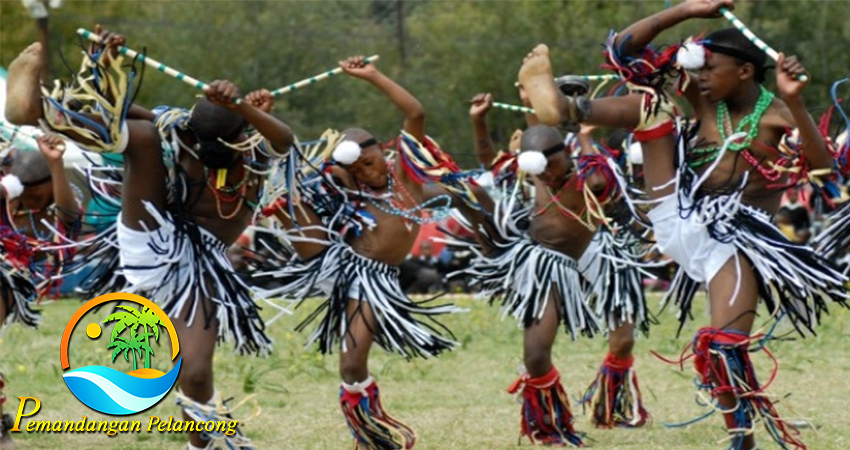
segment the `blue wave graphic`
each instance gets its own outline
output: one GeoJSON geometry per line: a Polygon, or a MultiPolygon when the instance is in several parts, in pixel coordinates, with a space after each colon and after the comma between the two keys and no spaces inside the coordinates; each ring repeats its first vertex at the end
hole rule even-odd
{"type": "Polygon", "coordinates": [[[91,408],[104,413],[114,415],[128,415],[137,413],[147,409],[154,405],[168,393],[177,378],[182,362],[182,356],[169,372],[160,377],[151,379],[132,376],[111,368],[97,365],[84,367],[73,370],[64,374],[63,378],[71,391],[78,399],[91,408]]]}

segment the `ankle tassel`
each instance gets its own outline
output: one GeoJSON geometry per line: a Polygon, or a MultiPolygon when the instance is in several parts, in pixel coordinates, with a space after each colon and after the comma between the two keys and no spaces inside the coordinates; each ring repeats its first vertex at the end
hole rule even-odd
{"type": "MultiPolygon", "coordinates": [[[[253,398],[253,396],[247,397],[232,407],[227,404],[229,400],[224,400],[215,392],[210,400],[204,403],[200,403],[184,395],[181,391],[177,391],[176,402],[182,409],[184,413],[196,422],[224,421],[228,422],[235,421],[231,413],[253,398]]],[[[205,448],[216,448],[217,443],[224,443],[225,448],[235,450],[240,449],[253,450],[251,442],[241,431],[240,427],[245,423],[259,416],[261,410],[256,406],[250,417],[238,421],[239,426],[233,429],[233,435],[228,436],[225,431],[200,431],[201,438],[209,443],[205,448]]]]}
{"type": "Polygon", "coordinates": [[[370,375],[365,381],[350,385],[343,382],[340,391],[340,404],[347,423],[355,439],[356,449],[371,450],[407,450],[413,448],[416,440],[416,434],[409,426],[393,418],[386,413],[380,401],[379,388],[370,375]]]}
{"type": "Polygon", "coordinates": [[[628,427],[639,427],[645,424],[649,416],[642,403],[642,398],[636,373],[633,368],[634,358],[620,359],[609,353],[605,359],[594,382],[590,385],[582,398],[581,403],[586,412],[588,407],[591,412],[591,421],[597,428],[628,427]]]}
{"type": "Polygon", "coordinates": [[[521,420],[521,436],[526,436],[534,444],[552,445],[563,444],[579,447],[584,447],[583,434],[577,433],[573,427],[574,418],[570,410],[569,399],[560,381],[560,376],[556,368],[552,367],[546,375],[536,378],[532,378],[526,373],[520,376],[508,389],[508,393],[515,394],[521,391],[522,401],[521,420]]]}

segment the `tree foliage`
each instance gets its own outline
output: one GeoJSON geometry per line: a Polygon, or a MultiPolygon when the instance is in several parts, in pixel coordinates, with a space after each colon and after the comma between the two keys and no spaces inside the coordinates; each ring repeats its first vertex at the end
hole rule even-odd
{"type": "MultiPolygon", "coordinates": [[[[351,54],[381,54],[379,67],[419,97],[427,110],[428,132],[467,166],[473,165],[467,100],[477,92],[491,91],[499,102],[518,103],[514,82],[523,56],[539,41],[551,45],[554,68],[559,73],[600,73],[602,44],[610,30],[622,29],[633,21],[666,7],[664,0],[626,1],[555,0],[499,1],[381,0],[361,1],[185,1],[129,2],[113,1],[66,2],[60,10],[50,10],[52,75],[67,77],[60,54],[74,71],[79,65],[79,44],[73,30],[99,23],[128,37],[128,45],[201,80],[232,79],[245,92],[262,87],[274,89],[334,67],[337,61],[351,54]]],[[[850,39],[850,30],[843,21],[850,11],[850,1],[740,1],[736,14],[776,49],[802,56],[814,78],[805,95],[813,111],[828,105],[830,83],[845,76],[850,60],[841,44],[850,39]]],[[[401,127],[401,117],[376,90],[359,81],[340,77],[289,94],[280,100],[275,111],[305,140],[317,137],[325,128],[364,127],[388,141],[401,127]]],[[[19,1],[2,1],[0,9],[0,65],[6,66],[16,54],[37,37],[37,28],[19,1]]],[[[189,107],[197,94],[189,86],[148,70],[137,101],[149,107],[162,103],[189,107]]],[[[492,111],[491,124],[496,141],[505,144],[513,129],[523,126],[523,117],[514,112],[492,111]]],[[[728,26],[724,19],[693,21],[663,35],[658,42],[674,42],[689,35],[728,26]]]]}

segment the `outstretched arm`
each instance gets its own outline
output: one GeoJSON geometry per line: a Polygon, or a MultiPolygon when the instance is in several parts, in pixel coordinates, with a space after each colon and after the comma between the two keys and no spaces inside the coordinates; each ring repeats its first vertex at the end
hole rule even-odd
{"type": "Polygon", "coordinates": [[[492,105],[492,94],[476,94],[470,101],[471,105],[469,112],[473,127],[474,139],[474,148],[475,154],[480,164],[486,169],[490,168],[497,155],[494,145],[489,135],[489,131],[487,126],[486,117],[492,105]]]}
{"type": "MultiPolygon", "coordinates": [[[[258,101],[243,101],[237,105],[235,101],[240,97],[238,88],[232,82],[217,80],[209,84],[209,88],[204,91],[209,101],[217,105],[231,109],[243,116],[250,125],[269,141],[278,155],[288,151],[294,141],[294,137],[290,127],[254,104],[258,101]]],[[[268,91],[264,91],[268,97],[272,97],[268,91]]]]}
{"type": "Polygon", "coordinates": [[[62,222],[68,224],[75,222],[79,217],[80,207],[71,184],[67,178],[64,166],[63,157],[65,146],[61,138],[55,135],[42,135],[37,138],[38,146],[40,151],[47,162],[52,181],[54,202],[56,207],[56,216],[62,222]]]}
{"type": "Polygon", "coordinates": [[[481,205],[481,209],[476,209],[470,206],[460,198],[448,190],[436,183],[431,183],[423,186],[423,196],[425,200],[431,199],[441,195],[446,195],[450,196],[452,200],[452,204],[471,225],[475,234],[476,240],[482,248],[484,254],[490,254],[495,248],[493,240],[498,236],[498,234],[492,224],[491,215],[495,208],[494,202],[483,188],[479,186],[471,186],[471,189],[481,205]]]}
{"type": "Polygon", "coordinates": [[[777,63],[777,88],[790,114],[790,120],[799,129],[802,150],[810,169],[830,169],[833,165],[833,157],[827,150],[825,141],[812,117],[807,110],[801,93],[808,81],[799,81],[798,76],[807,72],[794,55],[786,58],[784,54],[780,53],[777,63]]]}
{"type": "Polygon", "coordinates": [[[734,9],[733,0],[690,0],[643,19],[631,25],[618,34],[615,43],[616,48],[620,49],[621,54],[626,55],[633,53],[643,48],[650,43],[662,32],[686,20],[693,18],[714,18],[721,17],[720,8],[726,8],[730,10],[734,9]]]}
{"type": "Polygon", "coordinates": [[[345,73],[354,77],[366,80],[383,92],[397,108],[401,111],[405,118],[403,129],[410,134],[420,142],[425,142],[425,112],[420,102],[409,92],[401,86],[378,70],[373,63],[366,63],[364,56],[353,56],[344,61],[338,63],[345,73]]]}

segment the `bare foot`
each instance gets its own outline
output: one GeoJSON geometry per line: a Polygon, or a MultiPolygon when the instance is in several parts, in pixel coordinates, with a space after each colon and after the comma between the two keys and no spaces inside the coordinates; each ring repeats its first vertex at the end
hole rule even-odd
{"type": "Polygon", "coordinates": [[[518,76],[520,84],[524,87],[537,117],[543,123],[550,126],[556,126],[563,122],[561,113],[563,105],[567,101],[560,92],[555,84],[549,56],[549,48],[544,44],[539,44],[528,54],[524,60],[518,76]]]}
{"type": "Polygon", "coordinates": [[[44,63],[42,52],[42,47],[40,43],[33,43],[18,55],[9,65],[6,92],[5,116],[8,121],[16,125],[38,125],[38,120],[43,116],[41,102],[40,76],[44,63]]]}

